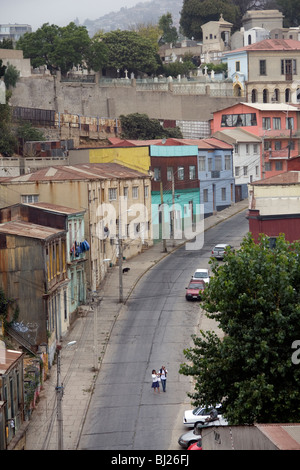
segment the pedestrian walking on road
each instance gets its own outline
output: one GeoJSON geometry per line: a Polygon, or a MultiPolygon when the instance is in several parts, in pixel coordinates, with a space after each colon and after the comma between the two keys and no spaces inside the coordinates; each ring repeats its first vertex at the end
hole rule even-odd
{"type": "Polygon", "coordinates": [[[159,384],[159,376],[156,372],[156,370],[152,370],[152,388],[154,389],[154,393],[160,393],[159,384]]]}
{"type": "Polygon", "coordinates": [[[167,370],[165,366],[162,366],[159,372],[160,373],[160,377],[162,385],[163,392],[166,392],[166,384],[167,374],[167,370]]]}

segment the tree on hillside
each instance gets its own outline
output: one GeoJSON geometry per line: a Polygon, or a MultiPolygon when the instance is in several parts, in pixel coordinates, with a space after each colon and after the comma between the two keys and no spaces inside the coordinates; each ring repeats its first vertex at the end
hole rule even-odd
{"type": "Polygon", "coordinates": [[[164,138],[173,137],[182,138],[181,132],[178,128],[170,129],[166,129],[161,126],[159,120],[155,119],[151,119],[145,114],[134,113],[127,115],[121,115],[120,119],[122,131],[122,138],[126,139],[143,140],[160,139],[164,138]]]}
{"type": "Polygon", "coordinates": [[[139,24],[135,26],[134,31],[138,33],[141,36],[145,38],[150,41],[155,51],[158,52],[159,48],[159,40],[163,33],[161,29],[160,29],[158,25],[153,25],[151,24],[147,25],[141,24],[139,24]]]}
{"type": "Polygon", "coordinates": [[[190,38],[194,37],[197,41],[202,39],[202,31],[201,26],[210,21],[219,21],[221,13],[226,21],[233,23],[236,28],[240,18],[240,10],[233,2],[233,0],[184,0],[183,7],[181,11],[180,24],[180,28],[184,35],[190,38]]]}
{"type": "Polygon", "coordinates": [[[162,34],[160,42],[161,44],[170,43],[175,43],[178,39],[178,35],[177,30],[175,26],[173,26],[173,21],[171,13],[167,12],[164,16],[163,14],[159,19],[159,23],[158,24],[163,33],[162,34]]]}
{"type": "Polygon", "coordinates": [[[271,249],[267,236],[262,236],[260,242],[256,245],[249,234],[244,240],[240,249],[235,253],[228,253],[220,266],[216,261],[211,261],[213,274],[209,286],[204,293],[203,307],[208,317],[216,320],[224,335],[222,339],[214,332],[201,332],[201,337],[193,336],[194,347],[185,350],[185,356],[188,362],[181,366],[180,372],[195,379],[194,393],[190,394],[196,405],[223,402],[226,416],[231,424],[240,424],[288,422],[298,422],[300,411],[300,365],[293,360],[294,355],[293,346],[300,338],[300,272],[299,268],[300,242],[288,243],[282,236],[277,239],[275,248],[271,249]]]}
{"type": "Polygon", "coordinates": [[[300,15],[299,0],[276,0],[277,6],[278,9],[283,13],[284,17],[283,23],[284,27],[298,27],[300,24],[300,15]]]}
{"type": "Polygon", "coordinates": [[[33,67],[37,67],[46,65],[52,74],[56,71],[60,70],[62,74],[65,74],[74,67],[81,66],[79,67],[99,70],[106,64],[106,51],[105,46],[94,41],[89,37],[87,29],[83,26],[77,26],[72,22],[65,27],[60,27],[46,23],[34,33],[25,33],[18,41],[16,47],[23,50],[24,58],[31,58],[31,63],[33,67]]]}
{"type": "Polygon", "coordinates": [[[157,56],[157,52],[150,40],[134,31],[123,31],[118,30],[105,33],[102,37],[103,41],[107,47],[108,51],[108,67],[119,70],[122,75],[127,69],[128,73],[132,72],[136,74],[141,73],[151,74],[155,73],[158,68],[159,64],[157,56]]]}

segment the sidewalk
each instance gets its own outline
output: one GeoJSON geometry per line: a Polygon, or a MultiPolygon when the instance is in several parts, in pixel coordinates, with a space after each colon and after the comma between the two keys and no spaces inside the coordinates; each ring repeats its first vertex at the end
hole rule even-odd
{"type": "MultiPolygon", "coordinates": [[[[109,269],[104,281],[89,303],[81,308],[81,313],[62,342],[61,363],[61,378],[64,388],[64,396],[62,402],[63,430],[63,450],[76,450],[79,442],[81,432],[89,405],[95,383],[112,329],[119,314],[124,304],[119,302],[119,270],[117,265],[109,269]],[[68,343],[76,340],[76,344],[68,345],[68,343]]],[[[57,408],[56,392],[55,388],[57,383],[57,368],[55,363],[50,370],[50,377],[45,383],[38,403],[27,426],[26,435],[26,450],[58,450],[58,429],[56,416],[57,408]]],[[[162,242],[156,244],[148,250],[133,258],[126,261],[126,267],[132,268],[123,277],[123,298],[125,303],[137,283],[144,273],[183,243],[181,240],[177,240],[174,247],[174,242],[167,242],[167,253],[163,251],[163,246],[162,242]]],[[[248,200],[244,200],[204,220],[204,225],[206,230],[248,207],[248,200]]]]}

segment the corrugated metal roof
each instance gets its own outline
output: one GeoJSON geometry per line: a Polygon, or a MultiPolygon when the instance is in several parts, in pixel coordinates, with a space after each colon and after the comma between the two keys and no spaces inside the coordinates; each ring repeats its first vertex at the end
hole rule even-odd
{"type": "Polygon", "coordinates": [[[291,39],[266,39],[261,41],[260,41],[247,46],[232,50],[233,51],[224,52],[224,55],[229,55],[232,53],[247,51],[245,52],[258,51],[283,51],[288,50],[286,51],[300,50],[300,41],[295,40],[291,39]]]}
{"type": "Polygon", "coordinates": [[[219,139],[222,140],[222,136],[223,138],[227,138],[232,142],[246,142],[244,143],[252,142],[257,143],[261,142],[261,138],[251,133],[239,128],[233,128],[231,129],[226,129],[218,131],[212,136],[214,136],[219,139]]]}
{"type": "Polygon", "coordinates": [[[69,215],[83,213],[86,211],[84,210],[79,210],[60,205],[53,204],[45,202],[37,202],[35,203],[22,203],[22,205],[35,207],[40,209],[44,209],[48,211],[69,215]]]}
{"type": "Polygon", "coordinates": [[[55,235],[66,232],[62,230],[30,223],[23,221],[11,221],[0,224],[0,233],[2,233],[10,235],[14,235],[44,240],[55,235]]]}
{"type": "Polygon", "coordinates": [[[284,172],[278,175],[269,177],[252,183],[251,184],[255,186],[256,185],[278,185],[295,184],[300,183],[300,171],[287,171],[289,172],[284,172]]]}
{"type": "Polygon", "coordinates": [[[80,180],[96,180],[101,179],[105,180],[110,179],[121,179],[140,178],[145,177],[145,174],[140,172],[118,164],[116,163],[85,163],[85,164],[53,166],[37,170],[37,171],[16,177],[6,178],[5,181],[1,180],[2,183],[11,182],[16,183],[20,182],[53,181],[80,180]]]}
{"type": "Polygon", "coordinates": [[[283,450],[300,450],[300,425],[297,423],[286,423],[281,424],[256,424],[256,427],[265,435],[276,445],[278,449],[283,450]]]}
{"type": "Polygon", "coordinates": [[[0,354],[0,375],[2,375],[6,373],[9,369],[24,353],[18,351],[6,349],[1,349],[0,354]]]}

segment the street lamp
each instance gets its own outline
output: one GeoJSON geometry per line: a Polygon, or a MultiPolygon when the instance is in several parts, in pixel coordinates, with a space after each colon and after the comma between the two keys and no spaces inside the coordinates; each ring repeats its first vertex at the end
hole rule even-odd
{"type": "MultiPolygon", "coordinates": [[[[64,390],[63,385],[61,381],[61,352],[62,346],[57,344],[57,383],[56,387],[57,403],[57,410],[58,432],[58,450],[63,450],[63,420],[62,405],[62,401],[64,390]]],[[[67,347],[76,344],[76,341],[71,341],[65,346],[67,347]]]]}
{"type": "MultiPolygon", "coordinates": [[[[121,220],[121,213],[119,213],[118,234],[117,233],[118,241],[118,252],[119,260],[118,258],[119,270],[119,302],[123,304],[123,248],[122,241],[121,220]]],[[[131,209],[127,209],[129,210],[123,211],[127,213],[131,211],[131,209]]]]}

